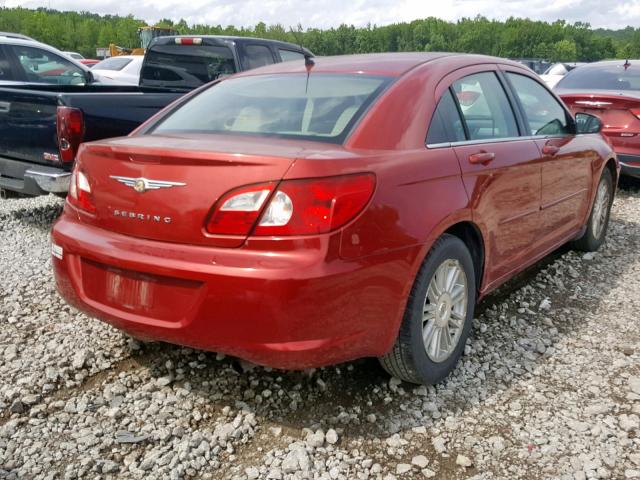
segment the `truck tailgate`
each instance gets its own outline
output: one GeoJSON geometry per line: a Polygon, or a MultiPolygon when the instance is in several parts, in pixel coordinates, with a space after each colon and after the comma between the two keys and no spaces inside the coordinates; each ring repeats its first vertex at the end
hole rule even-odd
{"type": "Polygon", "coordinates": [[[0,93],[0,156],[16,160],[26,161],[30,163],[52,164],[44,159],[44,153],[57,154],[56,133],[56,121],[57,93],[53,92],[38,91],[7,88],[1,88],[0,93]]]}

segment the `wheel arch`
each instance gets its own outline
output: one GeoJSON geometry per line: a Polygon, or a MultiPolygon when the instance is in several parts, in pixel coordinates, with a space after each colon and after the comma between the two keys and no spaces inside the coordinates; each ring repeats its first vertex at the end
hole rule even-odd
{"type": "Polygon", "coordinates": [[[471,255],[474,264],[476,287],[477,292],[481,291],[483,277],[484,273],[486,256],[485,253],[485,243],[480,229],[473,221],[465,220],[454,224],[448,227],[443,233],[449,234],[455,236],[465,243],[471,255]]]}
{"type": "Polygon", "coordinates": [[[610,173],[611,173],[614,186],[614,192],[617,188],[617,186],[619,178],[617,164],[615,159],[613,158],[609,158],[605,163],[605,169],[609,169],[610,173]]]}

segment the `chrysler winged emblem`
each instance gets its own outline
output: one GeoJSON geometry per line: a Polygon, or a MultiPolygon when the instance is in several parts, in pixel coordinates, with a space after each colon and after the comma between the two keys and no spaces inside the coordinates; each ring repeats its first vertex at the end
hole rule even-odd
{"type": "Polygon", "coordinates": [[[153,180],[142,177],[137,178],[118,176],[111,176],[109,177],[129,187],[132,187],[137,193],[143,193],[149,190],[155,190],[164,188],[168,188],[176,186],[186,186],[186,183],[180,182],[163,181],[159,180],[153,180]]]}

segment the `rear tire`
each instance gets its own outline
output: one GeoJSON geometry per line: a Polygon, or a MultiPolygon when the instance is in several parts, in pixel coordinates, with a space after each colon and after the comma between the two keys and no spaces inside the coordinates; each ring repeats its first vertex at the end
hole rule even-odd
{"type": "Polygon", "coordinates": [[[609,169],[605,168],[600,178],[584,234],[579,238],[573,242],[573,248],[587,252],[592,252],[597,251],[604,241],[609,223],[610,213],[613,197],[613,181],[611,173],[609,169]]]}
{"type": "Polygon", "coordinates": [[[402,323],[395,343],[389,353],[379,358],[382,367],[390,374],[408,382],[419,384],[435,384],[447,377],[455,367],[462,353],[470,331],[476,299],[475,273],[472,258],[464,242],[455,236],[445,234],[437,240],[420,268],[410,294],[402,323]]]}

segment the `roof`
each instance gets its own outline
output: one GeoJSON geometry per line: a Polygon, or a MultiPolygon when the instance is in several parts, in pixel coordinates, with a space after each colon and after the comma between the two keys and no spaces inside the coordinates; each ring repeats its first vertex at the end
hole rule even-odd
{"type": "MultiPolygon", "coordinates": [[[[437,52],[396,52],[392,53],[380,53],[323,57],[314,57],[315,64],[312,68],[312,72],[323,73],[343,73],[348,74],[359,73],[373,75],[399,76],[420,65],[431,62],[452,62],[463,66],[475,63],[501,63],[522,67],[522,65],[506,59],[481,55],[437,52]]],[[[306,73],[304,61],[288,61],[247,71],[239,75],[247,76],[259,74],[282,73],[306,73]]]]}
{"type": "Polygon", "coordinates": [[[270,43],[294,49],[298,51],[308,51],[307,49],[296,44],[280,40],[243,36],[215,35],[209,35],[190,34],[186,35],[166,35],[155,37],[152,41],[152,43],[158,43],[163,44],[176,38],[196,38],[209,39],[223,41],[239,41],[243,42],[250,41],[270,43]]]}
{"type": "Polygon", "coordinates": [[[9,32],[0,32],[0,37],[4,37],[8,38],[25,40],[34,41],[36,41],[34,39],[25,35],[17,33],[9,32]]]}
{"type": "Polygon", "coordinates": [[[635,68],[640,67],[640,60],[628,59],[617,59],[615,60],[607,60],[589,63],[586,63],[580,67],[582,69],[587,68],[607,66],[618,66],[623,67],[627,61],[630,65],[630,66],[635,68]]]}

